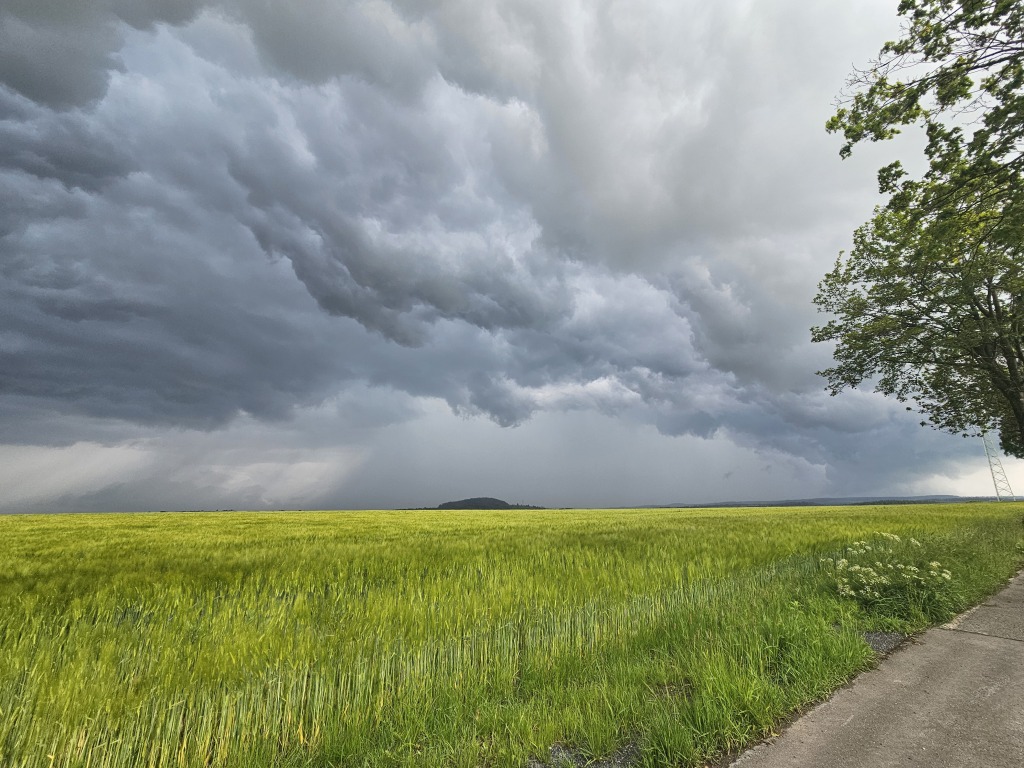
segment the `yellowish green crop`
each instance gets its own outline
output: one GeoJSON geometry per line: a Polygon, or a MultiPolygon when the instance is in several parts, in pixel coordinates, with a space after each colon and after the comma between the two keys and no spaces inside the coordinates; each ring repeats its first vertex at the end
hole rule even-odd
{"type": "Polygon", "coordinates": [[[1024,534],[1017,504],[721,510],[607,510],[468,512],[172,513],[121,515],[8,516],[0,519],[0,765],[19,766],[518,766],[546,757],[554,743],[597,757],[632,744],[645,765],[687,765],[762,737],[793,709],[824,696],[870,662],[871,653],[857,632],[875,620],[863,607],[837,594],[834,577],[819,562],[878,532],[917,537],[926,557],[957,574],[956,599],[965,604],[992,591],[1021,562],[1024,534]]]}

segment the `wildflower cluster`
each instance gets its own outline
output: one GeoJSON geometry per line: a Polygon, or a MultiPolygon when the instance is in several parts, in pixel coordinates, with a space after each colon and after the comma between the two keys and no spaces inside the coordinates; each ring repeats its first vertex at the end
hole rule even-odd
{"type": "Polygon", "coordinates": [[[918,610],[932,620],[943,618],[950,612],[951,596],[949,590],[953,574],[938,561],[923,562],[921,543],[912,537],[905,541],[895,534],[877,533],[869,540],[855,541],[845,549],[843,556],[836,558],[823,558],[822,562],[834,579],[834,585],[840,596],[855,600],[865,608],[888,616],[908,618],[918,610]]]}

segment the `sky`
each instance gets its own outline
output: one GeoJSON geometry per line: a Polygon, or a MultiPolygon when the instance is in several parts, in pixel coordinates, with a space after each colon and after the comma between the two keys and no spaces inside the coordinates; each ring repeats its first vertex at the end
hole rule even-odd
{"type": "MultiPolygon", "coordinates": [[[[861,495],[993,492],[981,442],[927,430],[904,405],[863,389],[829,397],[817,372],[830,364],[830,348],[810,342],[816,285],[879,202],[875,170],[898,156],[912,169],[921,144],[913,134],[839,159],[840,138],[823,130],[848,74],[899,32],[895,0],[728,1],[370,0],[269,3],[241,0],[6,0],[0,11],[0,511],[414,507],[482,495],[546,506],[616,506],[861,495]]],[[[1006,458],[1009,479],[1024,491],[1024,466],[1006,458]]]]}

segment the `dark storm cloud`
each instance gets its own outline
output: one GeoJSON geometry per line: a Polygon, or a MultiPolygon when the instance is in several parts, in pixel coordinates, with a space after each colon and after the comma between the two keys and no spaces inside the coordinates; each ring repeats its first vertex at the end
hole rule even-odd
{"type": "Polygon", "coordinates": [[[0,81],[13,91],[39,103],[60,109],[82,106],[104,97],[111,72],[122,69],[118,53],[123,41],[125,25],[139,29],[149,29],[159,23],[181,24],[192,18],[201,4],[198,0],[104,0],[83,3],[66,0],[8,0],[0,10],[0,81]]]}
{"type": "MultiPolygon", "coordinates": [[[[883,476],[888,448],[853,460],[864,441],[917,441],[923,455],[891,464],[933,467],[958,451],[907,431],[911,423],[897,406],[866,395],[830,400],[813,372],[828,364],[828,351],[808,345],[814,285],[872,202],[871,164],[842,169],[821,125],[850,62],[876,49],[891,10],[880,0],[868,12],[839,3],[701,4],[397,2],[31,2],[19,0],[0,9],[0,408],[8,443],[111,445],[146,424],[222,430],[240,418],[283,425],[340,398],[338,428],[359,432],[351,418],[374,391],[393,393],[377,403],[379,425],[416,418],[407,399],[439,398],[455,413],[517,426],[540,412],[596,412],[677,435],[714,439],[827,468],[852,465],[883,476]],[[843,29],[845,49],[821,30],[843,29]]],[[[230,489],[245,461],[226,458],[218,482],[230,489]]],[[[287,454],[269,462],[288,485],[287,454]]],[[[116,454],[129,467],[138,453],[116,454]]]]}
{"type": "MultiPolygon", "coordinates": [[[[648,357],[660,357],[654,367],[698,368],[677,358],[693,352],[668,337],[669,327],[680,320],[664,306],[656,318],[616,300],[617,292],[645,304],[659,296],[645,280],[596,275],[536,246],[536,225],[493,176],[487,144],[479,139],[494,120],[519,121],[519,110],[483,102],[437,82],[417,106],[391,101],[359,81],[340,82],[329,97],[241,83],[229,95],[231,115],[210,91],[188,88],[224,74],[164,32],[148,47],[121,51],[132,71],[115,79],[107,99],[87,115],[52,115],[58,125],[88,123],[91,131],[24,129],[28,136],[50,135],[35,156],[62,160],[35,164],[47,172],[11,163],[5,178],[12,195],[35,204],[33,227],[8,236],[11,330],[52,328],[46,345],[9,355],[7,391],[73,401],[88,412],[134,419],[217,423],[237,409],[272,416],[293,398],[318,389],[313,375],[262,386],[298,370],[307,373],[311,365],[297,365],[289,333],[281,351],[273,346],[273,323],[238,314],[230,299],[252,289],[233,284],[226,303],[217,298],[231,283],[260,268],[244,258],[254,240],[270,258],[283,258],[319,305],[403,345],[430,346],[422,360],[407,357],[412,369],[392,371],[391,378],[417,393],[441,396],[458,409],[488,413],[504,424],[517,423],[544,404],[528,389],[591,382],[630,373],[648,357]],[[129,175],[115,160],[87,186],[67,168],[75,154],[100,156],[114,143],[139,164],[129,175]],[[471,330],[449,366],[430,371],[451,335],[438,330],[438,322],[465,324],[471,330]],[[146,72],[153,47],[164,47],[178,74],[146,72]],[[87,359],[98,361],[90,376],[71,385],[57,374],[61,366],[79,370],[87,359]],[[605,302],[600,315],[586,310],[589,293],[605,302]],[[144,400],[134,408],[117,394],[121,388],[144,400]],[[135,105],[126,99],[142,85],[147,101],[135,105]],[[152,357],[137,354],[148,343],[163,353],[152,357]],[[182,279],[199,289],[175,290],[182,279]],[[62,213],[77,204],[78,218],[62,213]],[[183,113],[169,122],[166,109],[183,113]]],[[[357,349],[351,367],[375,382],[382,377],[357,349]]],[[[325,360],[330,377],[343,377],[343,366],[325,360]]]]}
{"type": "MultiPolygon", "coordinates": [[[[18,171],[42,179],[54,180],[66,186],[97,190],[114,179],[126,175],[135,165],[129,153],[99,126],[79,114],[54,115],[45,109],[19,100],[9,92],[0,91],[0,112],[12,116],[0,122],[0,166],[10,171],[18,171]]],[[[13,219],[26,212],[7,208],[7,217],[13,219]]]]}

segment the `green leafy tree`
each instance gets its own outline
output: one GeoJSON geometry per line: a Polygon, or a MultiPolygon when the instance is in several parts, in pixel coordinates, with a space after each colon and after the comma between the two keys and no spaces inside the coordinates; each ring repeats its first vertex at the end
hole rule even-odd
{"type": "Polygon", "coordinates": [[[968,435],[979,429],[998,429],[1004,451],[1024,456],[1024,268],[1021,233],[998,209],[981,207],[976,199],[996,196],[986,189],[973,194],[963,193],[964,211],[956,217],[921,217],[915,206],[877,209],[875,217],[856,231],[853,248],[821,282],[815,302],[835,318],[811,331],[814,341],[836,341],[835,366],[824,371],[832,394],[876,377],[876,390],[904,401],[912,399],[933,427],[968,435]]]}
{"type": "MultiPolygon", "coordinates": [[[[901,39],[885,43],[879,57],[868,69],[855,71],[835,115],[826,123],[829,132],[842,132],[846,141],[839,154],[847,158],[857,142],[891,139],[905,126],[916,124],[925,127],[929,169],[924,179],[934,187],[916,201],[937,211],[946,205],[956,208],[960,185],[979,177],[995,177],[1003,182],[1018,179],[1024,159],[1024,4],[1018,0],[901,0],[898,12],[906,18],[901,39]]],[[[881,191],[896,193],[895,205],[906,204],[900,192],[913,199],[921,184],[907,177],[899,160],[878,172],[881,191]]]]}
{"type": "Polygon", "coordinates": [[[846,158],[858,142],[890,139],[908,124],[925,128],[928,169],[920,178],[910,178],[898,160],[879,170],[879,189],[890,198],[855,234],[853,248],[821,282],[815,304],[835,318],[812,331],[813,340],[836,342],[835,366],[822,372],[833,395],[872,378],[879,392],[915,403],[933,427],[964,434],[997,428],[1005,452],[1024,457],[1024,276],[1022,266],[1024,212],[1024,3],[995,0],[902,0],[898,10],[906,19],[901,39],[887,43],[871,68],[856,71],[827,128],[846,137],[840,154],[846,158]]]}

